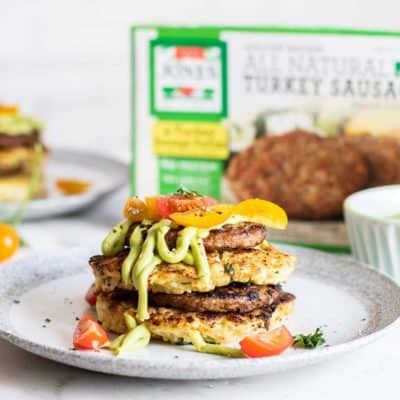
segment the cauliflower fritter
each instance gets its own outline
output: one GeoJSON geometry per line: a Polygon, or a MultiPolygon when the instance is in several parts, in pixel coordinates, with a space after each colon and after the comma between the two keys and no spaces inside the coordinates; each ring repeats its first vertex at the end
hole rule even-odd
{"type": "MultiPolygon", "coordinates": [[[[296,257],[282,252],[270,245],[265,248],[259,248],[207,253],[211,274],[211,279],[215,287],[226,286],[232,282],[251,283],[259,285],[278,284],[286,281],[294,270],[297,261],[296,257]]],[[[184,263],[170,264],[163,262],[156,267],[149,277],[149,291],[174,294],[180,294],[188,292],[199,292],[210,291],[210,288],[203,287],[195,267],[184,263]]],[[[121,280],[121,266],[127,254],[126,250],[115,257],[95,256],[90,259],[89,263],[95,275],[97,291],[110,292],[116,289],[133,289],[132,284],[125,285],[121,280]]]]}
{"type": "MultiPolygon", "coordinates": [[[[153,338],[177,344],[191,343],[189,332],[195,330],[201,333],[205,340],[215,343],[223,343],[231,341],[238,337],[242,337],[252,333],[261,332],[278,327],[285,323],[286,319],[292,312],[294,300],[294,296],[288,293],[282,292],[281,297],[276,304],[242,314],[236,313],[194,312],[186,312],[171,308],[155,307],[149,307],[150,319],[145,322],[153,338]]],[[[124,333],[126,329],[123,315],[126,311],[135,317],[136,313],[135,301],[121,299],[114,295],[101,293],[97,298],[96,308],[98,319],[106,330],[118,333],[124,333]]]]}

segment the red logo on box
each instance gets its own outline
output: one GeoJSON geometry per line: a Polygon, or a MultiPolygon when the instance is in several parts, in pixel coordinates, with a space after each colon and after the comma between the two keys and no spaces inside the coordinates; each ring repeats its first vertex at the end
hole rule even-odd
{"type": "Polygon", "coordinates": [[[187,46],[183,47],[176,47],[175,50],[175,58],[178,59],[188,58],[193,59],[203,59],[205,54],[205,50],[203,47],[195,46],[187,46]]]}

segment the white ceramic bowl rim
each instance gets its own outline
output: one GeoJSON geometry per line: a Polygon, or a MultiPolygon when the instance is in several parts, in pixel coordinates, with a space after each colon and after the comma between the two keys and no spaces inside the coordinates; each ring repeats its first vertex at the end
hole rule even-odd
{"type": "MultiPolygon", "coordinates": [[[[384,223],[386,225],[397,225],[400,223],[389,216],[391,215],[383,216],[379,216],[370,214],[365,211],[360,211],[356,204],[362,200],[366,201],[371,200],[372,195],[382,195],[382,197],[387,196],[391,191],[395,196],[396,192],[400,199],[400,185],[386,185],[388,186],[383,186],[366,189],[355,193],[346,198],[344,204],[344,208],[345,212],[350,212],[355,215],[374,222],[384,223]]],[[[397,213],[400,214],[400,200],[399,201],[399,207],[397,213]]],[[[373,202],[375,208],[377,203],[373,202]]],[[[396,211],[392,214],[395,215],[396,211]]]]}

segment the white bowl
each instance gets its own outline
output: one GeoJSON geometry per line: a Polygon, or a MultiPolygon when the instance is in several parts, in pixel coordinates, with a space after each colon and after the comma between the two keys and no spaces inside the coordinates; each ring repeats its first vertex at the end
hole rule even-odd
{"type": "Polygon", "coordinates": [[[356,193],[350,196],[345,200],[344,207],[344,214],[350,243],[354,257],[361,261],[366,263],[383,273],[393,278],[400,284],[400,219],[396,219],[392,217],[400,214],[400,185],[391,185],[364,190],[356,193]]]}

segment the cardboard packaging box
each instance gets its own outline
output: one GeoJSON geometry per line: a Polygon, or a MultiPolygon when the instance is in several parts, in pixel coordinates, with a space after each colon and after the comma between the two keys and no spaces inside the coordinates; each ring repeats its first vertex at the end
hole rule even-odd
{"type": "Polygon", "coordinates": [[[259,197],[274,201],[286,208],[291,221],[286,233],[274,232],[275,238],[339,251],[346,249],[347,240],[341,214],[343,199],[353,192],[367,187],[400,182],[400,150],[398,144],[400,133],[400,33],[329,29],[260,27],[202,27],[134,26],[132,30],[132,133],[133,139],[132,188],[134,193],[140,196],[156,193],[169,194],[181,185],[228,202],[248,197],[259,197]]]}

